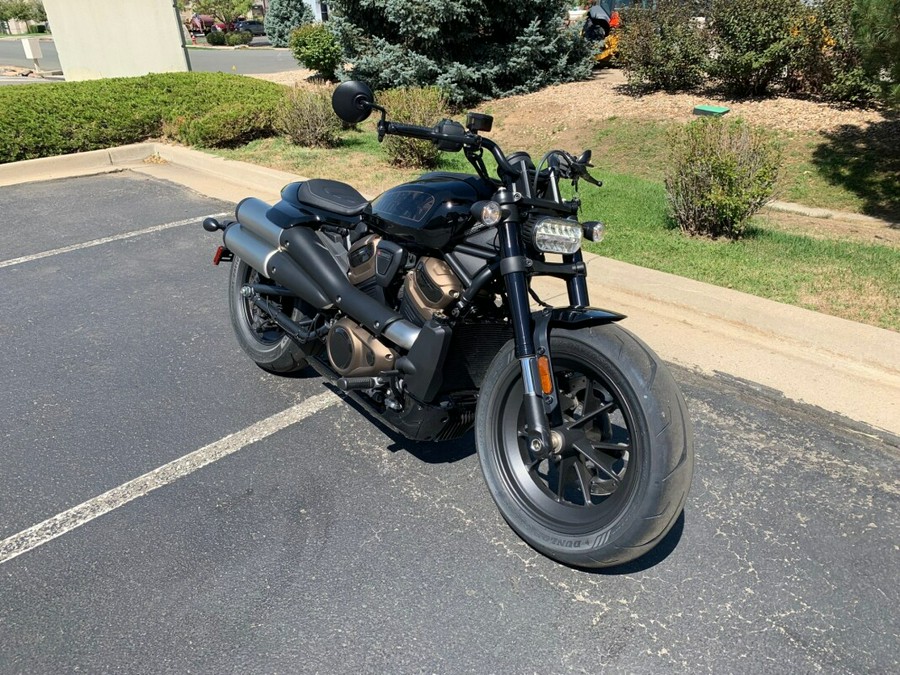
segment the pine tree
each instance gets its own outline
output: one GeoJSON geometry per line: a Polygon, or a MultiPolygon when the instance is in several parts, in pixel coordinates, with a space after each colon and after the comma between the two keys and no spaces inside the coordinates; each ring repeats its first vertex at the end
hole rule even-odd
{"type": "Polygon", "coordinates": [[[588,77],[591,69],[590,49],[575,29],[564,29],[565,10],[572,4],[570,0],[332,0],[329,4],[331,16],[330,23],[353,67],[350,76],[367,81],[374,88],[436,85],[442,87],[454,103],[471,103],[486,98],[529,92],[550,84],[588,77]]]}
{"type": "Polygon", "coordinates": [[[879,70],[883,70],[889,79],[884,82],[887,100],[895,105],[900,106],[900,0],[856,0],[852,18],[855,34],[864,57],[871,66],[879,70]]]}
{"type": "Polygon", "coordinates": [[[311,7],[303,0],[271,0],[266,13],[264,24],[267,36],[271,45],[275,47],[288,47],[291,32],[300,26],[314,21],[314,16],[311,7]]]}

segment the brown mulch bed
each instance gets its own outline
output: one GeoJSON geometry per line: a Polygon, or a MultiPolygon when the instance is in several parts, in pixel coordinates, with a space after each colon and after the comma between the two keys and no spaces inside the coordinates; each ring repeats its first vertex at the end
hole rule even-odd
{"type": "Polygon", "coordinates": [[[519,145],[529,145],[528,139],[537,142],[546,137],[548,129],[554,129],[556,141],[565,140],[567,127],[585,127],[584,122],[597,121],[615,117],[660,121],[688,121],[694,118],[694,106],[705,104],[723,105],[732,109],[730,114],[743,117],[749,122],[785,131],[824,131],[845,125],[861,126],[886,120],[879,111],[844,108],[812,101],[781,97],[770,97],[737,101],[727,99],[713,92],[681,94],[654,93],[638,96],[629,93],[623,71],[616,69],[597,70],[591,80],[553,86],[534,93],[492,101],[481,106],[488,107],[502,125],[495,137],[502,143],[506,135],[515,134],[519,145]]]}

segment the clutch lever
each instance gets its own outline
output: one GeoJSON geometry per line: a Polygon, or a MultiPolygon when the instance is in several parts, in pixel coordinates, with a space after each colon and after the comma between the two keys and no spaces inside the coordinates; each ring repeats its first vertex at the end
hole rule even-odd
{"type": "Polygon", "coordinates": [[[582,176],[585,181],[597,187],[602,187],[603,183],[601,180],[597,180],[588,173],[586,169],[582,169],[582,176]]]}
{"type": "Polygon", "coordinates": [[[579,158],[570,157],[572,178],[576,181],[582,178],[587,182],[600,188],[603,184],[602,181],[596,179],[588,173],[587,168],[589,167],[593,168],[594,164],[590,163],[591,155],[590,150],[586,150],[579,158]]]}

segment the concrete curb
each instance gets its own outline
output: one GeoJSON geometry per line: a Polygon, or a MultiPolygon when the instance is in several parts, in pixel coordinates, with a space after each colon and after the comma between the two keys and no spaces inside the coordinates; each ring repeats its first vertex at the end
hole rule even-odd
{"type": "Polygon", "coordinates": [[[775,211],[795,214],[814,218],[825,219],[838,219],[847,222],[856,222],[874,225],[890,225],[895,226],[899,223],[865,215],[839,211],[828,209],[810,207],[800,204],[776,200],[766,204],[764,208],[775,211]]]}
{"type": "MultiPolygon", "coordinates": [[[[587,254],[592,304],[630,315],[624,325],[648,343],[666,360],[709,373],[726,373],[750,384],[900,435],[900,333],[853,322],[731,290],[597,256],[587,254]]],[[[0,186],[128,169],[181,184],[206,195],[235,202],[249,195],[274,202],[285,184],[303,178],[294,174],[218,157],[184,147],[160,143],[145,143],[104,150],[0,165],[0,186]],[[144,161],[155,154],[165,163],[144,161]]],[[[536,278],[535,289],[547,302],[566,303],[565,287],[557,279],[536,278]]]]}

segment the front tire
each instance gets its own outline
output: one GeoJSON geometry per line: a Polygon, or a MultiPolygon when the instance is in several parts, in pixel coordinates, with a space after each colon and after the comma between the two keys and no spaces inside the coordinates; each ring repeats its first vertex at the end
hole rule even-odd
{"type": "Polygon", "coordinates": [[[576,331],[554,330],[551,339],[551,355],[564,422],[559,429],[568,440],[559,451],[540,457],[528,449],[520,365],[510,341],[494,359],[485,377],[476,415],[476,440],[480,463],[490,493],[508,524],[531,546],[554,560],[579,567],[607,567],[629,562],[653,548],[671,530],[685,503],[693,471],[693,435],[684,400],[669,372],[653,351],[628,331],[611,324],[576,331]]]}
{"type": "MultiPolygon", "coordinates": [[[[306,355],[300,345],[295,342],[260,309],[241,294],[241,289],[244,285],[258,283],[273,283],[235,255],[233,260],[229,283],[229,306],[232,325],[238,342],[245,353],[261,368],[272,373],[285,375],[301,371],[308,366],[306,355]]],[[[279,296],[270,296],[270,300],[286,314],[297,321],[300,301],[293,298],[283,298],[279,296]]]]}

